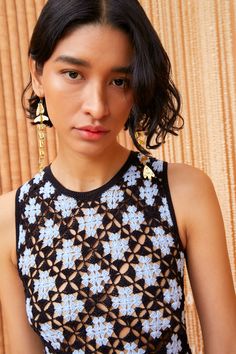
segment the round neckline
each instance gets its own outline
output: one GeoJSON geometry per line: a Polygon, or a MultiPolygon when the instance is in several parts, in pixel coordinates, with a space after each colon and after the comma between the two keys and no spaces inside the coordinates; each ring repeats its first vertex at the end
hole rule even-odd
{"type": "Polygon", "coordinates": [[[89,200],[96,197],[97,196],[99,196],[119,182],[120,179],[125,173],[131,165],[135,158],[137,154],[135,151],[130,151],[128,158],[115,175],[107,182],[101,186],[95,189],[88,191],[82,192],[74,191],[65,187],[54,175],[51,169],[51,164],[47,166],[44,170],[46,179],[51,182],[51,184],[55,187],[58,192],[70,197],[72,197],[76,199],[85,200],[89,200]]]}

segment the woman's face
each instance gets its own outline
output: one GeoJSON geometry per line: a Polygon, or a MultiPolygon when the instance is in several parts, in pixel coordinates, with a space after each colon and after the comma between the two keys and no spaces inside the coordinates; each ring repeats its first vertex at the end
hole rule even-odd
{"type": "Polygon", "coordinates": [[[49,116],[58,134],[60,150],[64,148],[68,151],[73,151],[84,154],[95,155],[117,146],[117,136],[123,127],[128,117],[133,104],[133,92],[130,84],[131,78],[130,68],[133,56],[133,50],[127,35],[121,31],[106,25],[93,24],[79,27],[59,42],[49,60],[45,63],[41,74],[35,72],[34,64],[31,60],[31,71],[34,90],[39,97],[45,97],[49,116]]]}

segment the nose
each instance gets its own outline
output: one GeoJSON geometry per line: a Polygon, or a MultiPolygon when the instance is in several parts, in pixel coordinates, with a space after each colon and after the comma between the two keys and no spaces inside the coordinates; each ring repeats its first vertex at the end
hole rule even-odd
{"type": "Polygon", "coordinates": [[[85,96],[84,94],[83,110],[85,114],[89,114],[93,119],[101,119],[106,117],[109,113],[109,109],[107,97],[105,88],[103,88],[103,85],[99,83],[92,83],[87,86],[85,96]]]}

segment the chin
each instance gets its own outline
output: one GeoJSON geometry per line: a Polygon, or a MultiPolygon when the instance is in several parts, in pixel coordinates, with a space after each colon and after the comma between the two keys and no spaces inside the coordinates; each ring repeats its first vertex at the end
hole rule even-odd
{"type": "Polygon", "coordinates": [[[89,158],[96,158],[102,156],[103,156],[106,154],[110,154],[113,149],[115,149],[115,147],[110,145],[104,146],[99,146],[96,144],[89,144],[89,146],[82,148],[81,147],[74,150],[76,154],[89,158]]]}

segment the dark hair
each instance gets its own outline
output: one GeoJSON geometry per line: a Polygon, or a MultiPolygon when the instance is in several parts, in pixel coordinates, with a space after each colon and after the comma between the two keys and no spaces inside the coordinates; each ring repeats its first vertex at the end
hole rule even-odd
{"type": "MultiPolygon", "coordinates": [[[[33,32],[29,47],[29,55],[35,60],[37,69],[42,70],[44,64],[50,57],[59,41],[78,27],[87,24],[95,23],[108,24],[128,34],[134,49],[134,57],[132,67],[132,86],[134,93],[134,105],[125,126],[128,130],[137,149],[147,154],[147,149],[158,148],[164,141],[167,133],[177,135],[177,131],[183,127],[183,119],[180,114],[181,101],[179,93],[171,79],[171,65],[167,54],[163,47],[159,38],[143,9],[137,0],[48,0],[40,15],[33,32]],[[141,131],[146,137],[146,149],[138,143],[136,133],[141,131]],[[181,124],[177,124],[178,120],[181,124]]],[[[32,90],[29,102],[29,107],[25,107],[29,117],[34,118],[39,99],[32,90]]],[[[22,96],[22,103],[27,90],[32,89],[31,79],[22,96]]],[[[47,125],[52,126],[51,121],[47,125]]]]}

